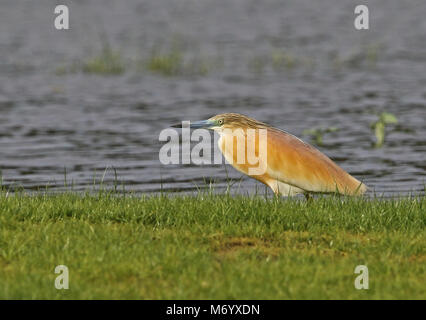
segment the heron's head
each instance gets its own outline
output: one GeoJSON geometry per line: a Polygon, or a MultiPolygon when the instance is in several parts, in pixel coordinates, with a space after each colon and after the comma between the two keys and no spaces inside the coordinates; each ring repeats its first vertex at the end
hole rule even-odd
{"type": "MultiPolygon", "coordinates": [[[[243,115],[235,113],[224,113],[212,117],[206,120],[196,121],[190,123],[190,127],[195,129],[200,128],[215,130],[220,132],[224,129],[232,129],[230,130],[241,129],[253,128],[255,129],[268,127],[268,125],[243,115]]],[[[181,124],[172,127],[181,127],[181,124]]]]}

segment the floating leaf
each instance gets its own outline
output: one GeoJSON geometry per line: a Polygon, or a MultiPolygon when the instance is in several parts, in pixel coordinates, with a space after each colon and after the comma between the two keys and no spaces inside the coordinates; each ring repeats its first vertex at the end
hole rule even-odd
{"type": "Polygon", "coordinates": [[[398,121],[395,115],[386,112],[382,112],[380,116],[380,120],[385,124],[396,124],[398,121]]]}

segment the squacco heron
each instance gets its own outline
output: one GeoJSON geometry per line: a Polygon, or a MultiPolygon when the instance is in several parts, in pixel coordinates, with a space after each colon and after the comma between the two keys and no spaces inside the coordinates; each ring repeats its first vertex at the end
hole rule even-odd
{"type": "Polygon", "coordinates": [[[308,199],[311,193],[336,193],[346,195],[361,195],[368,189],[365,185],[342,169],[329,158],[317,149],[291,134],[279,129],[240,114],[232,113],[226,113],[217,115],[207,120],[191,122],[189,128],[202,128],[214,130],[219,134],[218,146],[227,161],[239,171],[263,183],[271,188],[276,195],[291,196],[303,193],[308,199]],[[255,145],[253,149],[258,162],[263,162],[263,170],[260,175],[251,173],[255,165],[248,161],[248,149],[251,144],[255,145]],[[239,144],[243,146],[244,159],[238,159],[239,144]],[[266,138],[262,141],[260,131],[266,132],[266,138]],[[261,154],[262,144],[266,143],[265,153],[261,154]],[[256,134],[248,134],[250,130],[256,134]]]}

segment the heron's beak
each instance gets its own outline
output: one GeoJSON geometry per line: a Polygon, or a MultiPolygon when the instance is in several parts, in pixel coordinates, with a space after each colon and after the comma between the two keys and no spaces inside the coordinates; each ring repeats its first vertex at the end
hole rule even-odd
{"type": "MultiPolygon", "coordinates": [[[[189,128],[196,129],[201,128],[208,129],[214,126],[215,126],[215,122],[211,120],[202,120],[200,121],[190,122],[189,128]]],[[[178,124],[176,124],[171,126],[171,127],[178,128],[182,128],[182,123],[178,124]]]]}

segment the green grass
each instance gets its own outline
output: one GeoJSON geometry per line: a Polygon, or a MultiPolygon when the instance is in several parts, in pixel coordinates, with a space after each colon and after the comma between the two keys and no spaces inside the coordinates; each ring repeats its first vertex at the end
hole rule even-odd
{"type": "Polygon", "coordinates": [[[109,46],[105,46],[102,51],[99,55],[93,57],[87,61],[82,64],[82,71],[86,73],[102,74],[111,75],[115,75],[122,74],[125,70],[125,65],[124,60],[121,56],[119,52],[113,51],[109,46]]]}
{"type": "Polygon", "coordinates": [[[126,62],[120,52],[112,49],[109,44],[105,44],[100,52],[86,59],[78,60],[73,61],[72,63],[60,65],[56,68],[54,73],[58,76],[63,76],[68,74],[72,74],[80,72],[83,72],[87,74],[95,74],[103,76],[111,76],[120,75],[125,72],[127,67],[126,62]]]}
{"type": "Polygon", "coordinates": [[[195,196],[163,196],[141,197],[102,192],[96,195],[67,193],[55,195],[7,195],[0,192],[0,298],[28,299],[123,299],[315,299],[425,299],[426,240],[425,233],[425,197],[386,200],[378,199],[317,198],[310,202],[300,199],[268,199],[258,196],[251,197],[202,194],[195,196]],[[54,286],[56,265],[65,264],[70,271],[69,290],[57,290],[54,286]],[[368,265],[370,290],[355,290],[354,285],[356,265],[368,265]]]}

